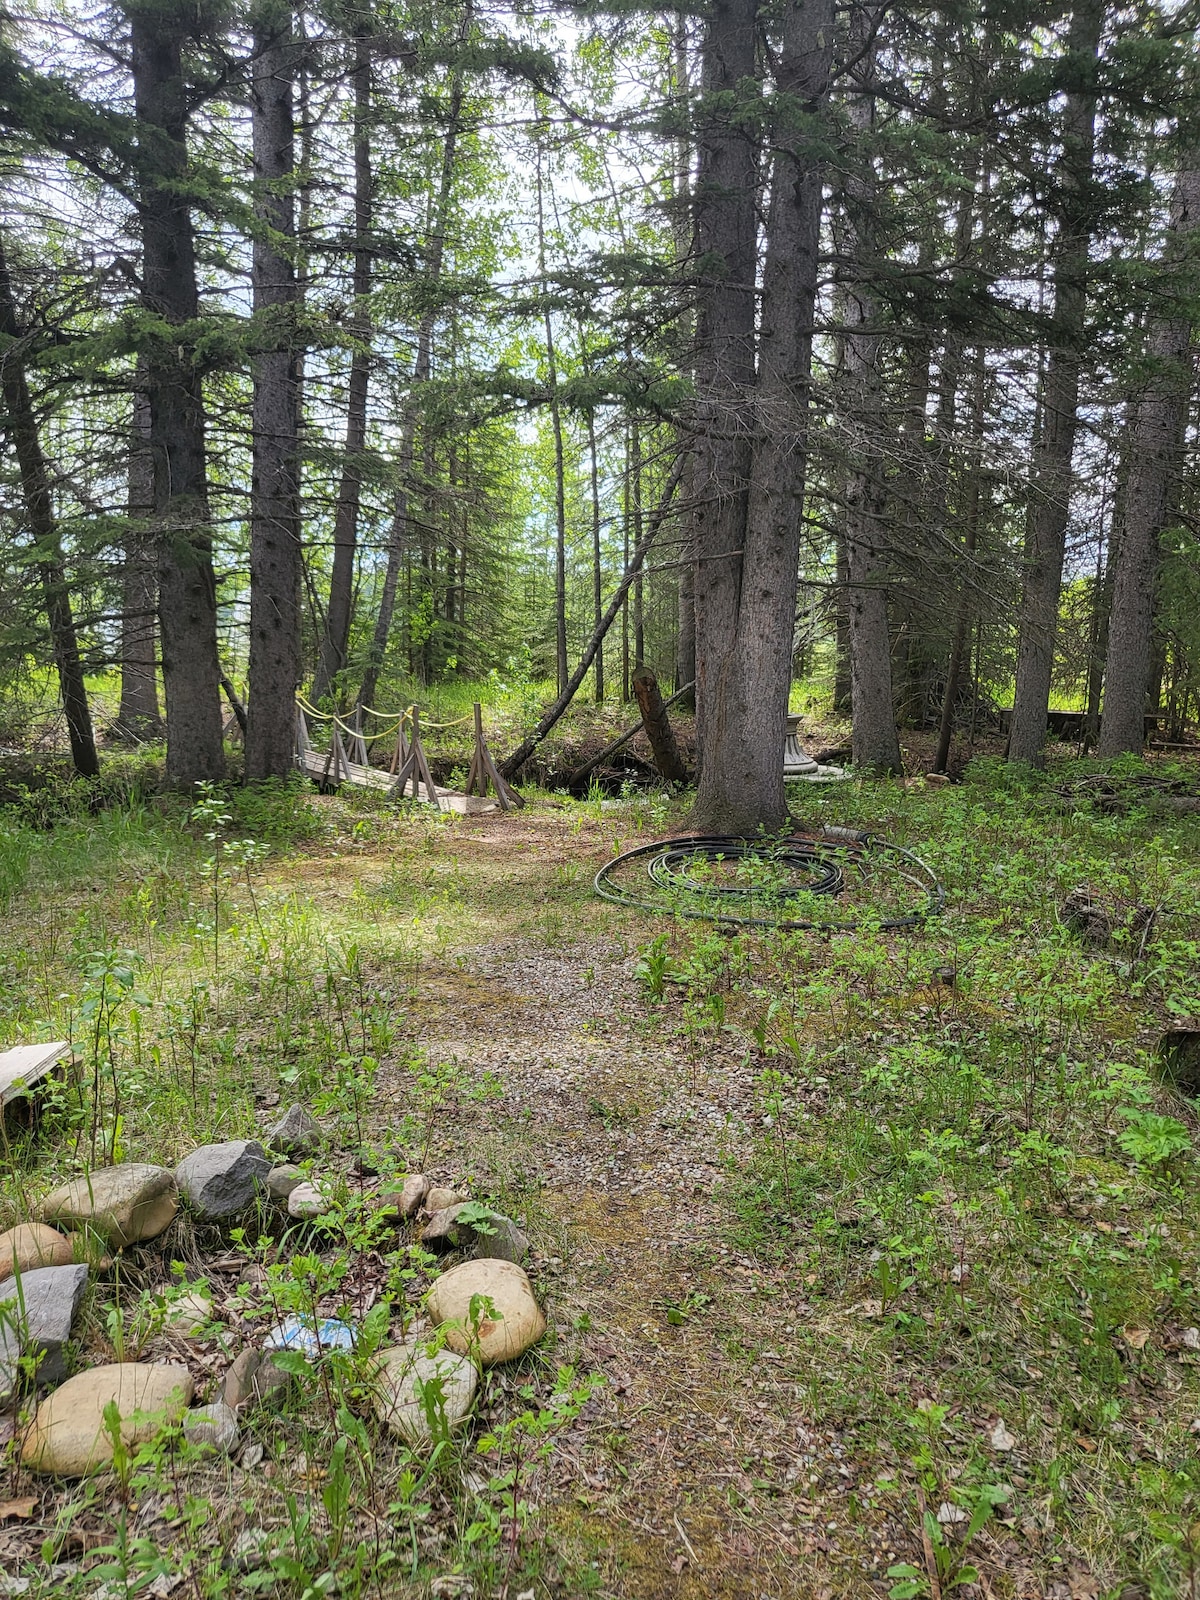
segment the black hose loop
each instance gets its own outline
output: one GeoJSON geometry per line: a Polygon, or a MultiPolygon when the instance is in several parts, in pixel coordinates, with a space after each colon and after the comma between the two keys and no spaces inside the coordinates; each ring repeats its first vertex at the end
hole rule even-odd
{"type": "Polygon", "coordinates": [[[595,894],[615,904],[721,924],[795,931],[855,931],[867,925],[882,930],[910,929],[943,912],[946,891],[927,864],[914,854],[876,835],[831,825],[818,834],[791,833],[774,840],[717,835],[683,835],[638,846],[607,862],[594,877],[595,894]],[[804,896],[819,895],[835,898],[845,890],[847,870],[864,866],[872,856],[888,856],[895,862],[898,875],[924,896],[924,904],[906,915],[875,919],[866,917],[814,920],[787,917],[788,905],[804,896]],[[795,881],[773,886],[766,892],[752,882],[719,883],[696,875],[707,866],[754,860],[768,862],[792,876],[795,881]],[[646,875],[656,892],[673,897],[665,902],[634,893],[614,879],[623,866],[645,859],[646,875]],[[766,916],[740,909],[766,897],[779,906],[779,914],[766,916]]]}

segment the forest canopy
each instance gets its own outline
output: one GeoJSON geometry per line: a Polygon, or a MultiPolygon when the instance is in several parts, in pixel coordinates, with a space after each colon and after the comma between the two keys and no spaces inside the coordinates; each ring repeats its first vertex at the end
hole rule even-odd
{"type": "Polygon", "coordinates": [[[936,728],[943,771],[956,728],[1011,706],[1010,756],[1040,764],[1050,705],[1078,709],[1102,755],[1141,749],[1148,713],[1177,737],[1198,708],[1193,441],[1197,99],[1193,7],[1147,4],[911,6],[722,0],[710,7],[286,4],[281,0],[126,0],[80,8],[38,3],[7,11],[0,26],[0,130],[6,179],[0,233],[0,335],[5,433],[0,655],[7,741],[19,742],[32,687],[55,682],[79,771],[97,770],[96,737],[167,738],[167,777],[182,785],[223,773],[223,691],[246,720],[246,774],[282,774],[292,765],[296,691],[332,708],[396,704],[435,683],[522,680],[555,705],[572,694],[628,699],[640,663],[697,698],[698,821],[739,831],[784,817],[779,751],[792,684],[807,681],[828,709],[851,714],[856,765],[898,771],[898,725],[936,728]]]}

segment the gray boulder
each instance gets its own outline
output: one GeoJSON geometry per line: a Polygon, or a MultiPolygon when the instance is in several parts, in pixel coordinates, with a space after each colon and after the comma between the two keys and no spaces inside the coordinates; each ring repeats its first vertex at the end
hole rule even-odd
{"type": "Polygon", "coordinates": [[[183,1431],[188,1442],[199,1448],[223,1454],[232,1454],[239,1437],[238,1421],[234,1410],[223,1401],[218,1400],[209,1404],[186,1411],[183,1415],[183,1431]]]}
{"type": "Polygon", "coordinates": [[[13,1344],[18,1345],[22,1356],[41,1352],[37,1367],[37,1381],[44,1384],[56,1384],[66,1377],[66,1348],[88,1277],[87,1264],[80,1263],[67,1266],[39,1268],[9,1279],[0,1286],[0,1321],[3,1325],[4,1352],[0,1352],[0,1368],[11,1364],[13,1344]]]}
{"type": "Polygon", "coordinates": [[[470,1228],[477,1258],[497,1259],[519,1264],[523,1262],[528,1252],[529,1244],[528,1237],[511,1218],[499,1213],[490,1212],[484,1217],[475,1219],[470,1228]]]}
{"type": "Polygon", "coordinates": [[[269,1174],[270,1165],[261,1144],[256,1141],[231,1141],[198,1147],[178,1165],[175,1174],[176,1182],[195,1213],[204,1220],[220,1220],[240,1213],[253,1202],[259,1183],[269,1174]]]}
{"type": "Polygon", "coordinates": [[[293,1104],[284,1115],[268,1132],[266,1139],[268,1148],[285,1156],[291,1160],[299,1160],[316,1155],[324,1143],[324,1136],[320,1126],[306,1109],[298,1104],[293,1104]]]}

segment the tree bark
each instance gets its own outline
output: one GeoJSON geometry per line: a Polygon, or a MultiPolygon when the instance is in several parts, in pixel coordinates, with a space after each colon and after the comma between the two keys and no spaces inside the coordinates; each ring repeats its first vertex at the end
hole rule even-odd
{"type": "Polygon", "coordinates": [[[113,728],[114,736],[137,743],[161,737],[163,726],[159,708],[156,677],[157,611],[156,565],[152,539],[154,497],[153,458],[150,443],[150,403],[143,386],[133,391],[128,470],[128,531],[124,542],[122,583],[121,685],[118,715],[113,728]]]}
{"type": "MultiPolygon", "coordinates": [[[[692,197],[696,274],[693,445],[691,479],[696,637],[697,750],[700,773],[697,825],[715,832],[737,831],[743,819],[752,830],[758,826],[759,796],[737,792],[745,764],[756,762],[747,745],[748,730],[738,724],[740,673],[732,669],[737,649],[752,447],[745,421],[752,405],[755,376],[755,287],[757,256],[758,117],[761,97],[756,79],[758,0],[715,0],[707,14],[701,50],[699,93],[692,104],[698,166],[692,197]]],[[[782,758],[777,795],[770,781],[762,818],[770,827],[782,821],[782,758]]]]}
{"type": "Polygon", "coordinates": [[[1067,92],[1063,131],[1062,183],[1063,197],[1053,264],[1054,296],[1052,340],[1041,397],[1041,424],[1032,462],[1032,492],[1020,613],[1016,681],[1008,758],[1041,767],[1052,675],[1067,526],[1087,302],[1088,258],[1094,200],[1090,196],[1095,140],[1096,95],[1095,72],[1103,21],[1103,0],[1081,0],[1073,14],[1067,41],[1067,54],[1075,59],[1082,87],[1067,92]]]}
{"type": "MultiPolygon", "coordinates": [[[[1172,485],[1178,468],[1194,374],[1191,356],[1192,320],[1181,308],[1176,315],[1158,321],[1149,340],[1153,369],[1134,416],[1132,449],[1116,563],[1108,634],[1105,685],[1098,753],[1103,759],[1142,750],[1150,675],[1155,594],[1157,586],[1160,538],[1169,515],[1172,485]]],[[[1188,167],[1178,175],[1173,201],[1171,225],[1176,257],[1187,249],[1187,239],[1200,224],[1200,168],[1188,167]]]]}
{"type": "MultiPolygon", "coordinates": [[[[224,776],[217,637],[217,607],[207,495],[205,417],[201,378],[191,349],[177,337],[155,334],[147,341],[146,368],[153,467],[162,668],[166,706],[167,782],[179,787],[224,776]]],[[[135,4],[129,8],[135,111],[148,158],[141,167],[139,203],[143,248],[142,305],[154,322],[184,329],[195,325],[199,308],[193,223],[185,187],[188,167],[187,140],[190,88],[183,71],[183,49],[188,23],[183,12],[135,4]]]]}
{"type": "Polygon", "coordinates": [[[255,361],[252,420],[249,695],[245,758],[247,779],[286,776],[294,767],[295,699],[301,672],[300,607],[301,523],[299,470],[300,374],[296,351],[296,316],[300,295],[293,255],[295,239],[295,77],[298,51],[293,35],[293,7],[284,0],[260,0],[253,16],[252,129],[258,224],[252,259],[253,309],[267,343],[255,361]]]}
{"type": "Polygon", "coordinates": [[[370,131],[371,99],[371,24],[369,16],[354,29],[354,192],[355,244],[352,278],[353,311],[350,328],[353,344],[348,382],[344,462],[334,516],[333,559],[324,633],[312,693],[317,702],[328,694],[347,664],[354,595],[354,578],[366,442],[372,330],[369,299],[372,277],[373,182],[370,131]]]}
{"type": "Polygon", "coordinates": [[[969,465],[965,501],[962,516],[964,527],[963,562],[968,570],[960,577],[955,622],[951,643],[937,745],[932,770],[936,773],[946,773],[955,722],[958,697],[967,650],[972,611],[969,588],[971,580],[970,565],[973,561],[977,545],[980,517],[982,478],[981,454],[985,421],[984,410],[986,374],[986,349],[981,344],[975,354],[970,432],[972,455],[969,465]]]}
{"type": "MultiPolygon", "coordinates": [[[[603,577],[601,535],[601,506],[599,486],[598,458],[594,411],[589,411],[587,421],[589,456],[592,529],[592,576],[593,630],[598,628],[602,614],[602,583],[603,577]]],[[[603,704],[605,689],[603,643],[597,649],[594,665],[594,696],[596,705],[603,704]]]]}
{"type": "MultiPolygon", "coordinates": [[[[885,528],[886,487],[881,447],[884,425],[880,363],[883,351],[878,308],[869,277],[875,252],[876,177],[869,142],[875,114],[874,97],[868,90],[852,94],[847,119],[858,140],[849,158],[862,166],[848,173],[844,187],[844,241],[840,251],[850,264],[838,289],[843,327],[841,383],[853,431],[851,467],[845,485],[846,638],[849,659],[853,763],[876,773],[899,773],[902,769],[894,709],[887,595],[888,573],[885,528]]],[[[866,76],[873,72],[875,14],[862,6],[853,15],[851,42],[864,56],[866,76]]]]}
{"type": "MultiPolygon", "coordinates": [[[[701,767],[693,824],[700,831],[746,835],[780,828],[788,820],[782,762],[792,662],[806,465],[812,334],[822,196],[820,141],[811,131],[827,100],[832,57],[832,0],[792,1],[784,12],[780,58],[770,126],[774,150],[763,273],[761,330],[751,452],[735,437],[733,449],[718,458],[729,476],[708,475],[729,494],[729,516],[702,519],[698,535],[697,642],[701,767]]],[[[753,362],[753,336],[742,284],[753,286],[753,265],[739,253],[753,238],[753,219],[737,216],[737,228],[712,230],[711,243],[728,242],[729,277],[737,286],[727,322],[717,316],[707,294],[701,296],[702,393],[724,399],[754,380],[727,340],[751,334],[745,351],[753,362]]],[[[707,199],[700,209],[699,244],[708,230],[707,199]]],[[[724,45],[734,63],[737,34],[724,45]]]]}
{"type": "Polygon", "coordinates": [[[62,546],[54,511],[49,474],[25,370],[22,342],[24,334],[20,325],[3,241],[0,237],[0,334],[5,342],[0,352],[0,386],[4,407],[3,425],[17,457],[24,507],[41,581],[48,626],[74,765],[81,777],[97,776],[99,765],[66,575],[62,546]]]}
{"type": "Polygon", "coordinates": [[[538,266],[543,304],[543,322],[554,455],[555,527],[555,640],[556,686],[560,695],[568,680],[569,669],[567,639],[566,596],[566,518],[564,436],[558,388],[558,377],[552,315],[549,303],[546,276],[545,221],[544,214],[542,151],[539,143],[536,176],[538,266]]]}
{"type": "Polygon", "coordinates": [[[642,724],[651,747],[656,767],[666,782],[684,783],[688,774],[680,755],[655,674],[642,663],[633,674],[633,686],[641,715],[642,724]]]}

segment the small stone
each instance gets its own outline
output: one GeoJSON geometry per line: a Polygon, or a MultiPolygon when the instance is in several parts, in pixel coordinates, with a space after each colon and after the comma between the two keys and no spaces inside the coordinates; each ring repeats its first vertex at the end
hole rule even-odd
{"type": "Polygon", "coordinates": [[[519,1264],[525,1259],[529,1248],[528,1237],[513,1220],[499,1213],[489,1212],[484,1217],[476,1219],[469,1225],[476,1256],[482,1259],[497,1259],[519,1264]]]}
{"type": "Polygon", "coordinates": [[[253,1440],[248,1442],[242,1450],[239,1462],[243,1470],[250,1471],[260,1465],[264,1458],[265,1452],[263,1445],[257,1441],[253,1440]]]}
{"type": "Polygon", "coordinates": [[[459,1227],[456,1220],[463,1207],[463,1203],[437,1209],[420,1233],[420,1243],[438,1252],[457,1248],[470,1231],[467,1226],[459,1227]]]}
{"type": "Polygon", "coordinates": [[[406,1176],[400,1188],[390,1187],[381,1191],[378,1199],[377,1210],[385,1215],[409,1220],[421,1206],[429,1191],[429,1178],[422,1174],[406,1176]]]}
{"type": "Polygon", "coordinates": [[[483,1259],[466,1262],[441,1276],[434,1284],[426,1305],[433,1324],[446,1326],[446,1339],[451,1348],[465,1355],[476,1351],[483,1366],[514,1360],[543,1336],[547,1321],[533,1294],[528,1277],[520,1266],[504,1260],[483,1259]],[[477,1327],[472,1326],[470,1316],[471,1301],[477,1296],[487,1297],[496,1314],[480,1316],[477,1327]]]}
{"type": "Polygon", "coordinates": [[[449,1574],[436,1577],[432,1580],[430,1587],[431,1600],[470,1600],[474,1593],[473,1582],[466,1576],[449,1574]]]}
{"type": "Polygon", "coordinates": [[[220,1398],[231,1410],[238,1412],[254,1404],[278,1404],[292,1383],[292,1376],[274,1363],[269,1354],[260,1350],[248,1349],[241,1352],[229,1368],[224,1379],[220,1398]]]}
{"type": "Polygon", "coordinates": [[[231,1454],[236,1446],[238,1438],[238,1423],[236,1413],[221,1400],[184,1412],[183,1427],[185,1437],[189,1443],[197,1447],[224,1454],[231,1454]]]}
{"type": "Polygon", "coordinates": [[[176,1182],[196,1215],[202,1219],[218,1221],[242,1213],[253,1201],[260,1182],[271,1169],[263,1147],[256,1141],[237,1140],[201,1146],[185,1158],[175,1170],[176,1182]]]}
{"type": "Polygon", "coordinates": [[[35,1471],[77,1477],[107,1466],[112,1461],[113,1443],[104,1422],[104,1409],[115,1401],[122,1420],[119,1434],[129,1447],[151,1440],[167,1421],[175,1421],[190,1402],[194,1382],[183,1366],[142,1363],[119,1363],[89,1369],[68,1380],[41,1403],[21,1448],[22,1463],[35,1471]]]}
{"type": "Polygon", "coordinates": [[[11,1301],[0,1314],[17,1333],[23,1356],[41,1352],[37,1367],[37,1382],[45,1384],[59,1383],[67,1374],[67,1345],[88,1277],[86,1263],[72,1265],[38,1268],[10,1278],[0,1286],[0,1307],[11,1301]]]}
{"type": "Polygon", "coordinates": [[[261,1569],[269,1562],[273,1549],[272,1535],[267,1530],[260,1528],[247,1528],[239,1534],[229,1554],[229,1564],[235,1572],[246,1574],[261,1569]]]}
{"type": "Polygon", "coordinates": [[[213,1308],[211,1299],[207,1291],[200,1289],[186,1294],[170,1303],[164,1321],[165,1328],[185,1338],[190,1338],[202,1331],[212,1320],[213,1308]]]}
{"type": "Polygon", "coordinates": [[[443,1411],[445,1430],[452,1430],[466,1420],[474,1401],[478,1380],[474,1364],[461,1355],[442,1348],[430,1356],[423,1341],[410,1341],[379,1352],[373,1403],[379,1420],[413,1444],[432,1441],[434,1433],[419,1387],[440,1380],[440,1391],[429,1396],[440,1429],[443,1411]]]}
{"type": "Polygon", "coordinates": [[[301,1168],[291,1164],[285,1164],[274,1168],[267,1174],[265,1185],[270,1196],[278,1202],[285,1203],[293,1191],[306,1180],[305,1174],[301,1168]]]}
{"type": "Polygon", "coordinates": [[[1016,1438],[1007,1428],[1004,1419],[1000,1418],[990,1432],[989,1436],[992,1447],[999,1452],[1007,1452],[1013,1450],[1017,1442],[1016,1438]]]}
{"type": "Polygon", "coordinates": [[[464,1203],[468,1197],[456,1191],[445,1187],[433,1187],[428,1189],[425,1198],[425,1209],[431,1214],[449,1207],[464,1203]]]}
{"type": "Polygon", "coordinates": [[[956,1526],[970,1520],[969,1513],[962,1507],[952,1502],[944,1501],[939,1505],[936,1515],[938,1523],[944,1526],[956,1526]]]}
{"type": "Polygon", "coordinates": [[[178,1193],[173,1175],[165,1168],[139,1163],[131,1163],[95,1170],[58,1188],[45,1197],[40,1207],[43,1219],[71,1229],[89,1227],[100,1233],[111,1246],[124,1246],[162,1233],[174,1219],[178,1208],[178,1193]]]}
{"type": "Polygon", "coordinates": [[[19,1224],[0,1234],[0,1282],[17,1273],[40,1267],[68,1265],[74,1261],[74,1249],[71,1241],[54,1229],[40,1223],[19,1224]]]}
{"type": "Polygon", "coordinates": [[[287,1207],[289,1215],[296,1219],[307,1220],[324,1215],[332,1209],[334,1203],[331,1197],[312,1182],[303,1182],[295,1187],[288,1196],[287,1207]]]}
{"type": "Polygon", "coordinates": [[[324,1136],[320,1126],[305,1108],[298,1104],[293,1104],[284,1115],[271,1127],[266,1136],[267,1147],[293,1160],[314,1156],[321,1148],[324,1142],[324,1136]]]}
{"type": "Polygon", "coordinates": [[[32,1583],[30,1579],[14,1574],[0,1574],[0,1596],[7,1600],[16,1600],[29,1593],[32,1583]]]}

